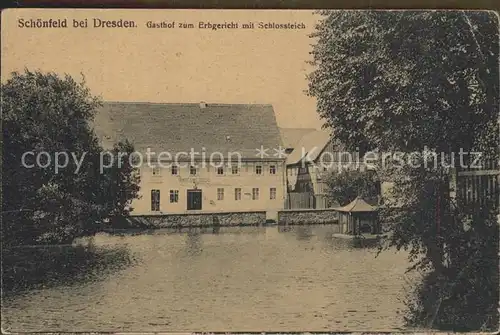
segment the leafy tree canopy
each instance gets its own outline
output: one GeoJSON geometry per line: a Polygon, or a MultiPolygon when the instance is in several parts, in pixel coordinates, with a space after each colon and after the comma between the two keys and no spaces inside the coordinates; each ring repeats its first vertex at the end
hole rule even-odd
{"type": "Polygon", "coordinates": [[[342,206],[343,206],[353,201],[358,195],[366,199],[370,199],[377,198],[380,193],[380,184],[377,175],[372,171],[346,170],[341,173],[333,172],[325,177],[328,188],[328,195],[332,200],[337,202],[342,206]]]}
{"type": "Polygon", "coordinates": [[[25,70],[25,73],[15,73],[2,85],[3,141],[2,163],[3,173],[2,201],[3,209],[3,242],[9,244],[69,242],[76,236],[91,233],[94,224],[112,216],[128,214],[130,201],[138,195],[138,179],[128,161],[128,155],[133,152],[133,146],[127,142],[116,144],[114,151],[124,151],[121,168],[116,161],[112,168],[100,172],[100,157],[102,149],[90,123],[101,103],[82,82],[77,82],[68,75],[61,77],[56,74],[25,70]],[[57,153],[70,155],[66,166],[55,171],[54,160],[57,153]],[[44,152],[49,155],[42,156],[37,163],[38,154],[44,152]],[[44,167],[50,157],[52,163],[44,167]]]}
{"type": "Polygon", "coordinates": [[[454,151],[461,147],[466,151],[472,148],[490,149],[498,147],[498,17],[490,12],[398,11],[394,12],[372,11],[321,11],[322,19],[312,37],[316,40],[312,53],[315,69],[309,76],[309,94],[317,99],[317,110],[326,123],[333,128],[337,137],[350,148],[409,151],[421,150],[425,147],[447,152],[454,151]],[[471,136],[485,133],[489,136],[471,136]]]}
{"type": "Polygon", "coordinates": [[[399,152],[407,163],[410,154],[421,153],[411,160],[418,165],[395,166],[391,160],[377,171],[381,179],[393,181],[392,197],[381,210],[380,217],[389,234],[388,245],[407,250],[415,268],[425,271],[427,278],[416,290],[417,304],[411,307],[412,316],[408,318],[413,324],[450,329],[471,330],[495,328],[498,321],[498,255],[498,230],[493,203],[483,195],[481,203],[463,206],[451,196],[447,166],[424,163],[430,161],[422,151],[442,153],[441,160],[450,161],[450,156],[459,152],[481,151],[487,158],[498,159],[499,139],[498,114],[499,92],[499,61],[498,18],[493,12],[435,11],[319,11],[322,17],[312,37],[316,40],[312,52],[314,70],[309,77],[309,94],[317,99],[317,111],[327,127],[332,128],[334,136],[350,150],[389,152],[399,152]]]}

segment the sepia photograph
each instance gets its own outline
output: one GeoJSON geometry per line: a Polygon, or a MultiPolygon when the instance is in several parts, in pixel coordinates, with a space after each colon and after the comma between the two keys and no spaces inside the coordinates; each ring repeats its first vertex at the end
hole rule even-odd
{"type": "Polygon", "coordinates": [[[268,332],[491,332],[499,330],[500,120],[499,14],[491,10],[359,10],[31,9],[5,9],[1,14],[2,207],[1,226],[1,326],[4,333],[121,332],[151,333],[268,332]]]}

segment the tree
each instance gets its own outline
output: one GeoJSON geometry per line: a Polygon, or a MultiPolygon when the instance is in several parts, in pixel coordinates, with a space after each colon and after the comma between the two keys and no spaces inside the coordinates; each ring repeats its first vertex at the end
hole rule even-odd
{"type": "Polygon", "coordinates": [[[2,239],[5,244],[68,243],[78,236],[93,233],[95,224],[110,216],[127,215],[127,207],[137,195],[138,181],[127,159],[133,148],[129,142],[118,143],[114,151],[125,149],[124,162],[120,169],[117,165],[100,173],[101,146],[89,123],[93,118],[101,103],[97,97],[92,96],[84,81],[78,83],[68,75],[62,78],[54,73],[33,72],[26,70],[23,74],[15,73],[2,86],[3,138],[2,166],[3,170],[2,200],[3,226],[2,239]],[[56,155],[64,163],[64,153],[68,156],[67,165],[55,170],[56,155]]]}
{"type": "Polygon", "coordinates": [[[426,146],[438,151],[455,152],[461,147],[466,151],[484,140],[484,148],[496,148],[498,104],[498,61],[497,20],[495,14],[484,12],[392,12],[332,12],[326,11],[313,36],[317,42],[312,51],[314,70],[310,75],[309,93],[317,99],[317,110],[326,123],[334,129],[336,137],[351,150],[362,149],[398,150],[406,152],[421,150],[426,146]],[[489,137],[470,136],[486,129],[493,131],[489,137]]]}
{"type": "Polygon", "coordinates": [[[340,173],[337,172],[333,172],[326,176],[326,183],[328,187],[328,195],[332,200],[338,202],[342,207],[352,201],[358,196],[366,198],[374,198],[379,196],[379,182],[376,174],[371,171],[347,170],[340,173]]]}
{"type": "Polygon", "coordinates": [[[128,216],[133,209],[130,205],[131,199],[138,198],[140,176],[137,169],[133,167],[131,163],[137,163],[134,159],[134,146],[128,140],[116,143],[111,151],[111,157],[114,157],[114,160],[119,159],[111,164],[105,160],[110,156],[105,156],[104,162],[106,166],[110,165],[111,167],[104,170],[107,181],[105,184],[105,189],[103,196],[111,196],[107,202],[108,207],[106,212],[108,219],[112,222],[118,221],[124,217],[128,216]]]}
{"type": "Polygon", "coordinates": [[[379,161],[378,173],[381,179],[394,182],[392,198],[379,214],[391,233],[386,246],[407,249],[414,267],[430,273],[416,294],[420,299],[418,308],[413,308],[412,322],[436,327],[457,329],[460,325],[469,330],[497,327],[498,257],[489,257],[498,251],[498,228],[492,203],[469,207],[460,206],[450,195],[449,184],[450,169],[447,165],[458,152],[481,151],[485,158],[498,158],[499,129],[498,124],[499,81],[498,50],[498,18],[491,12],[398,11],[394,12],[341,12],[321,11],[322,18],[312,36],[316,42],[312,51],[314,70],[309,77],[309,94],[317,99],[317,111],[336,137],[350,150],[368,151],[377,149],[379,153],[397,153],[399,158],[379,161]],[[472,298],[470,294],[459,296],[455,292],[482,292],[484,296],[472,298]],[[430,291],[437,294],[434,301],[422,301],[430,291]]]}

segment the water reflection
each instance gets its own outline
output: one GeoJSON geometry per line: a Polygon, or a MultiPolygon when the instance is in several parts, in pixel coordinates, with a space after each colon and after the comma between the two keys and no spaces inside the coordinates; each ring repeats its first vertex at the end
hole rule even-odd
{"type": "Polygon", "coordinates": [[[186,242],[186,255],[190,256],[194,256],[199,255],[202,253],[203,249],[202,237],[200,232],[198,231],[188,231],[186,235],[185,244],[186,242]]]}
{"type": "Polygon", "coordinates": [[[3,251],[2,258],[3,271],[2,276],[3,284],[2,288],[5,295],[9,296],[15,293],[40,288],[47,288],[57,286],[70,286],[98,280],[103,280],[107,277],[134,264],[136,261],[126,246],[122,245],[110,247],[90,245],[60,246],[20,247],[3,251]]]}
{"type": "Polygon", "coordinates": [[[297,240],[302,241],[300,240],[306,241],[310,240],[312,237],[313,236],[312,231],[310,226],[297,226],[295,230],[295,233],[297,240]]]}
{"type": "Polygon", "coordinates": [[[282,227],[281,225],[276,228],[278,228],[278,232],[283,233],[289,232],[292,231],[294,226],[283,225],[282,227]]]}

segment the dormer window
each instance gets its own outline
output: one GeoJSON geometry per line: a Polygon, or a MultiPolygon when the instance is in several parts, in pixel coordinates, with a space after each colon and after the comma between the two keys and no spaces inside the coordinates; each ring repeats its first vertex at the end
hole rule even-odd
{"type": "Polygon", "coordinates": [[[195,175],[197,174],[197,170],[195,166],[190,166],[190,175],[195,175]]]}
{"type": "Polygon", "coordinates": [[[256,167],[255,165],[255,173],[259,175],[262,174],[262,167],[261,165],[257,165],[256,167]]]}
{"type": "Polygon", "coordinates": [[[156,166],[154,167],[152,167],[152,175],[155,176],[160,176],[160,168],[156,166]]]}

